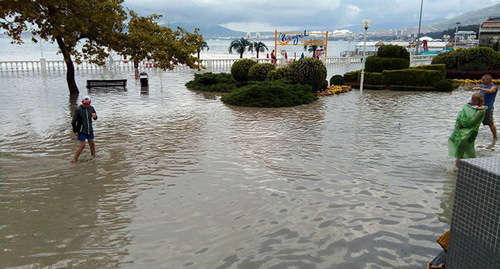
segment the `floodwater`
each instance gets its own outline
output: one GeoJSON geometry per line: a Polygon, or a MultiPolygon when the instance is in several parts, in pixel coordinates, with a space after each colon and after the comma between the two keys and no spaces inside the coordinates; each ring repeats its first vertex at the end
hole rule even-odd
{"type": "MultiPolygon", "coordinates": [[[[312,104],[289,108],[263,109],[224,106],[217,95],[192,92],[183,85],[194,77],[192,72],[149,72],[149,91],[142,95],[140,84],[131,71],[77,73],[81,94],[91,96],[99,118],[95,123],[97,158],[91,159],[87,145],[76,165],[70,162],[78,143],[69,126],[77,101],[69,97],[63,72],[54,71],[43,77],[37,73],[0,72],[0,268],[422,268],[441,251],[435,239],[449,227],[455,181],[454,160],[447,156],[446,140],[453,127],[455,116],[471,92],[461,89],[448,93],[425,92],[357,91],[321,98],[312,104]],[[127,90],[94,90],[88,93],[84,86],[86,79],[128,78],[127,90]]],[[[482,127],[477,139],[478,157],[490,157],[498,154],[498,145],[492,145],[490,130],[482,127]]]]}

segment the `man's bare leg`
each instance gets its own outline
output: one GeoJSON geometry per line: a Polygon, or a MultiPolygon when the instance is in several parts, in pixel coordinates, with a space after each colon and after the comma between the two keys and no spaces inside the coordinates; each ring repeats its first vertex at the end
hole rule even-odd
{"type": "Polygon", "coordinates": [[[78,147],[76,151],[73,159],[72,162],[75,163],[78,161],[79,156],[83,150],[85,146],[85,141],[79,141],[78,147]]]}
{"type": "Polygon", "coordinates": [[[94,139],[88,139],[89,147],[90,145],[91,156],[94,157],[96,156],[95,149],[95,144],[94,139]]]}

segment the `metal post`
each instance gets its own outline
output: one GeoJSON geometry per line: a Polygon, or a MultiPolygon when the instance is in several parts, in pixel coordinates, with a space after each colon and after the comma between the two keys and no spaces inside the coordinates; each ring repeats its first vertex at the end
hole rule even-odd
{"type": "Polygon", "coordinates": [[[364,35],[364,44],[363,49],[362,66],[361,78],[360,85],[360,90],[361,94],[363,92],[364,76],[364,72],[366,53],[366,40],[367,28],[365,28],[364,35]]]}
{"type": "Polygon", "coordinates": [[[419,23],[417,38],[416,51],[416,55],[420,54],[419,53],[419,41],[421,29],[422,12],[423,8],[423,0],[421,0],[420,16],[419,23]]]}

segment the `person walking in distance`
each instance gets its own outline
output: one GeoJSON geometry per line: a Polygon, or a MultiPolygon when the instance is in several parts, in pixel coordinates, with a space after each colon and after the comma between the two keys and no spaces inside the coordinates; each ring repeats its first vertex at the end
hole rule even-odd
{"type": "Polygon", "coordinates": [[[72,120],[72,125],[74,134],[76,135],[79,142],[72,162],[75,163],[77,162],[80,154],[85,147],[85,140],[87,140],[89,144],[90,148],[91,156],[95,158],[95,151],[94,134],[92,124],[92,120],[97,120],[97,116],[96,111],[92,105],[91,107],[91,100],[89,96],[84,96],[81,101],[82,103],[75,111],[72,120]]]}
{"type": "Polygon", "coordinates": [[[482,123],[489,126],[493,136],[493,139],[496,140],[498,139],[497,134],[497,130],[494,121],[493,115],[494,107],[493,107],[498,89],[497,90],[497,86],[492,83],[492,75],[487,74],[482,77],[482,83],[481,87],[475,87],[474,89],[479,91],[484,97],[484,105],[487,106],[485,117],[482,123]]]}

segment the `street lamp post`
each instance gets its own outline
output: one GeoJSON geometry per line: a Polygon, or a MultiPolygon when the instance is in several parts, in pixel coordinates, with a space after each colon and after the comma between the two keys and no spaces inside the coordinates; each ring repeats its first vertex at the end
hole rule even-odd
{"type": "Polygon", "coordinates": [[[457,42],[457,38],[458,28],[460,24],[460,22],[456,22],[456,30],[454,38],[454,47],[456,47],[457,42]]]}
{"type": "Polygon", "coordinates": [[[422,12],[423,8],[423,0],[421,0],[420,16],[419,23],[417,38],[416,51],[416,55],[420,54],[419,53],[419,41],[421,29],[422,12]]]}
{"type": "Polygon", "coordinates": [[[367,30],[371,25],[371,20],[369,19],[363,19],[362,21],[362,25],[365,30],[364,33],[364,44],[363,49],[362,68],[360,86],[360,91],[362,94],[363,89],[364,79],[364,72],[366,53],[366,40],[367,30]]]}

